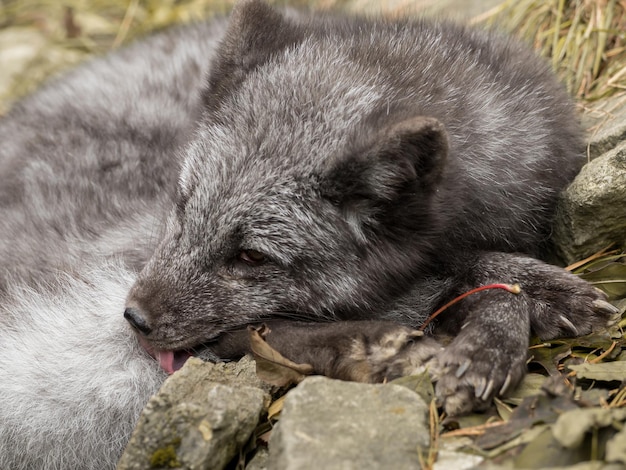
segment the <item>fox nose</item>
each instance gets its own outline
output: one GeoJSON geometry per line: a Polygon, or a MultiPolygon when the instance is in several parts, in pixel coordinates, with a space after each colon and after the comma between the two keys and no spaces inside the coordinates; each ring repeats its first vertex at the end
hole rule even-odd
{"type": "Polygon", "coordinates": [[[127,307],[124,312],[124,317],[131,325],[135,329],[144,335],[148,335],[152,330],[148,324],[146,320],[142,315],[139,309],[131,307],[127,307]]]}

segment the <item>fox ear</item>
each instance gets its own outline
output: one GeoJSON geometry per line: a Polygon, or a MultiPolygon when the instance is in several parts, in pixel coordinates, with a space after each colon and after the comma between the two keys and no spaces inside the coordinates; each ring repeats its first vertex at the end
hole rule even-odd
{"type": "Polygon", "coordinates": [[[209,110],[217,110],[224,98],[234,91],[243,81],[246,75],[270,59],[275,54],[302,40],[303,34],[300,27],[287,19],[279,12],[260,0],[245,0],[237,3],[233,9],[226,32],[219,47],[209,75],[208,86],[203,95],[203,102],[209,110]]]}
{"type": "Polygon", "coordinates": [[[372,221],[381,212],[399,212],[393,207],[401,207],[407,205],[414,207],[433,193],[441,177],[448,152],[448,141],[444,125],[434,118],[419,116],[401,121],[381,130],[367,149],[350,153],[336,161],[323,179],[322,188],[323,195],[341,208],[350,215],[350,219],[354,221],[355,217],[363,222],[372,221]]]}

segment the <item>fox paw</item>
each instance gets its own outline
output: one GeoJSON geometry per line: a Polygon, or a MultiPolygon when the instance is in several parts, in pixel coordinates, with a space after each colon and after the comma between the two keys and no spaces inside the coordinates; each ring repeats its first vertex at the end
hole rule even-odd
{"type": "Polygon", "coordinates": [[[504,394],[518,384],[525,374],[529,335],[529,310],[531,302],[524,294],[515,295],[503,292],[488,292],[477,296],[472,303],[468,303],[469,311],[460,330],[454,340],[434,359],[431,376],[437,382],[435,388],[437,399],[448,415],[457,415],[487,409],[495,396],[504,394]]]}
{"type": "Polygon", "coordinates": [[[582,336],[615,324],[619,319],[619,310],[608,302],[605,294],[583,279],[561,268],[527,257],[502,254],[492,259],[497,261],[498,276],[510,282],[517,282],[529,300],[529,318],[532,333],[544,340],[557,338],[582,336]]]}
{"type": "Polygon", "coordinates": [[[418,374],[430,369],[434,360],[443,349],[441,345],[432,337],[423,336],[421,332],[398,326],[397,331],[391,332],[369,346],[366,358],[370,377],[367,381],[375,383],[390,381],[400,377],[418,374]]]}
{"type": "MultiPolygon", "coordinates": [[[[515,387],[520,382],[526,371],[526,354],[518,353],[512,356],[503,353],[501,347],[486,347],[462,341],[456,341],[440,353],[432,363],[431,376],[436,382],[436,394],[439,405],[451,416],[461,415],[473,411],[480,411],[489,407],[494,397],[504,394],[515,387]]],[[[520,350],[525,351],[523,345],[520,350]]]]}
{"type": "Polygon", "coordinates": [[[607,301],[606,295],[601,291],[578,277],[559,268],[547,266],[545,276],[536,276],[526,286],[522,285],[522,289],[526,291],[532,300],[532,308],[530,312],[531,331],[540,338],[545,340],[563,337],[573,337],[586,335],[594,331],[614,325],[619,319],[619,310],[607,301]]]}

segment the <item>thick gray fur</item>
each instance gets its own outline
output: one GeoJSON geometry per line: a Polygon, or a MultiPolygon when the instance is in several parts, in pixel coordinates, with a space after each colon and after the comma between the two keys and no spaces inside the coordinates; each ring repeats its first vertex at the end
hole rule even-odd
{"type": "Polygon", "coordinates": [[[16,105],[0,122],[0,398],[0,469],[87,470],[113,469],[149,396],[157,390],[165,376],[156,363],[141,350],[122,314],[126,297],[139,269],[153,252],[162,228],[162,208],[171,204],[179,166],[177,149],[193,131],[202,82],[225,24],[219,22],[164,33],[112,55],[87,64],[55,81],[16,105]]]}
{"type": "Polygon", "coordinates": [[[570,101],[544,63],[519,44],[494,34],[428,21],[397,22],[324,16],[284,16],[255,0],[237,6],[227,30],[222,21],[164,33],[81,67],[17,104],[0,123],[0,376],[0,468],[112,468],[145,401],[164,377],[141,350],[122,316],[124,308],[146,343],[156,350],[203,350],[207,356],[221,355],[210,343],[224,333],[270,319],[321,321],[388,320],[415,328],[439,305],[471,287],[492,282],[519,282],[524,293],[485,292],[469,300],[434,325],[433,332],[459,335],[437,358],[438,396],[449,413],[481,408],[522,377],[530,332],[546,338],[586,333],[606,322],[611,311],[592,287],[563,271],[535,259],[547,248],[556,195],[575,175],[583,161],[581,133],[570,101]]]}

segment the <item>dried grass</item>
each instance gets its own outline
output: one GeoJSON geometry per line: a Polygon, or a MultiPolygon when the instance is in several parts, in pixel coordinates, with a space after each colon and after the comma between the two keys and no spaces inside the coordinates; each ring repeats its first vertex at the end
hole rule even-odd
{"type": "Polygon", "coordinates": [[[507,0],[477,20],[511,31],[532,43],[542,55],[551,59],[553,67],[573,95],[588,101],[598,100],[626,90],[626,0],[507,0]]]}
{"type": "MultiPolygon", "coordinates": [[[[6,112],[12,102],[34,90],[41,82],[92,54],[99,54],[123,44],[139,36],[172,25],[209,18],[216,15],[227,14],[236,0],[8,0],[0,0],[0,64],[8,65],[8,69],[0,70],[0,115],[6,112]]],[[[340,7],[347,0],[267,0],[270,4],[328,9],[340,7]]]]}
{"type": "MultiPolygon", "coordinates": [[[[5,41],[0,41],[0,54],[3,43],[26,45],[30,37],[38,46],[20,68],[20,77],[7,86],[0,85],[0,114],[7,109],[10,102],[30,92],[45,78],[93,53],[100,53],[119,46],[138,36],[172,25],[206,18],[229,11],[235,0],[62,0],[0,0],[0,29],[5,41]]],[[[604,98],[626,89],[626,0],[507,0],[475,21],[512,31],[531,42],[542,55],[551,58],[553,66],[572,94],[587,101],[604,98]]],[[[269,0],[272,4],[328,9],[354,7],[355,0],[269,0]]],[[[408,13],[414,13],[415,0],[406,0],[403,4],[408,13]]]]}

